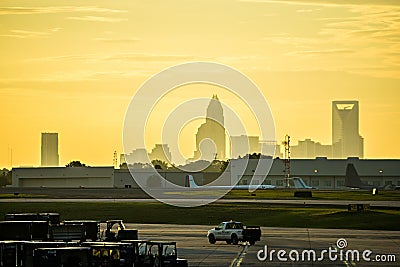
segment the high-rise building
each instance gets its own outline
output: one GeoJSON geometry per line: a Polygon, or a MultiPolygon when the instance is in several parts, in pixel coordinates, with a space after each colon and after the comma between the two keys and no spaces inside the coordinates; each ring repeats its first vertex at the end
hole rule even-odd
{"type": "Polygon", "coordinates": [[[41,166],[59,166],[58,142],[58,133],[42,133],[41,136],[41,166]]]}
{"type": "Polygon", "coordinates": [[[359,101],[332,101],[332,142],[333,150],[332,148],[334,158],[339,158],[356,157],[363,158],[364,151],[363,150],[363,137],[359,133],[359,101]]]}
{"type": "Polygon", "coordinates": [[[155,146],[152,150],[151,153],[148,154],[150,161],[157,160],[163,161],[168,163],[172,162],[172,156],[168,145],[166,144],[155,144],[155,146]]]}
{"type": "Polygon", "coordinates": [[[323,145],[310,139],[306,139],[304,140],[300,140],[298,141],[298,145],[292,146],[291,147],[291,156],[292,158],[303,159],[313,159],[317,157],[322,157],[331,158],[332,156],[332,146],[330,145],[323,145]]]}
{"type": "Polygon", "coordinates": [[[226,147],[225,143],[226,139],[224,124],[224,120],[223,109],[217,95],[213,95],[207,108],[206,117],[206,122],[201,125],[198,129],[196,136],[196,150],[194,153],[194,159],[197,160],[201,158],[204,159],[212,161],[213,159],[224,160],[225,158],[226,147]]]}
{"type": "Polygon", "coordinates": [[[281,150],[281,146],[275,141],[260,140],[261,151],[259,152],[264,156],[270,157],[275,158],[273,157],[283,158],[283,155],[280,150],[281,150]]]}
{"type": "Polygon", "coordinates": [[[146,149],[144,148],[140,148],[138,149],[134,149],[131,153],[127,154],[121,154],[120,159],[121,164],[124,163],[131,163],[129,164],[138,163],[146,163],[149,161],[148,158],[148,154],[146,149]]]}
{"type": "Polygon", "coordinates": [[[231,136],[231,158],[237,158],[246,156],[247,154],[260,153],[261,153],[261,144],[258,136],[253,136],[241,135],[239,136],[231,136]]]}

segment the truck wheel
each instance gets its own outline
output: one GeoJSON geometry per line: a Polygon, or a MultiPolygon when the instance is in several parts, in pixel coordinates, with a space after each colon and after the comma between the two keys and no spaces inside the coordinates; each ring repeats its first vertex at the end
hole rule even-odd
{"type": "Polygon", "coordinates": [[[216,242],[215,236],[212,234],[211,233],[208,237],[209,243],[211,244],[215,244],[216,242]]]}
{"type": "Polygon", "coordinates": [[[231,243],[235,245],[239,244],[238,243],[238,239],[236,234],[233,234],[231,237],[231,243]]]}
{"type": "Polygon", "coordinates": [[[251,246],[255,245],[255,240],[250,240],[249,243],[251,246]]]}

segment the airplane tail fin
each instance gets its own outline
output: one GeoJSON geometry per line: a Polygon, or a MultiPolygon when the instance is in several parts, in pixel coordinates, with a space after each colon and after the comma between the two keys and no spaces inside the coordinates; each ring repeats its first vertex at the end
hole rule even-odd
{"type": "Polygon", "coordinates": [[[294,188],[299,188],[299,189],[303,188],[307,188],[307,189],[311,188],[310,186],[306,185],[306,183],[299,177],[293,177],[293,182],[294,188]]]}
{"type": "Polygon", "coordinates": [[[186,187],[193,188],[198,188],[199,186],[195,183],[194,178],[192,175],[186,175],[186,179],[185,183],[186,187]]]}
{"type": "Polygon", "coordinates": [[[345,186],[349,187],[353,187],[355,188],[359,187],[363,185],[363,183],[360,178],[354,165],[355,164],[349,163],[346,168],[345,185],[345,186]]]}

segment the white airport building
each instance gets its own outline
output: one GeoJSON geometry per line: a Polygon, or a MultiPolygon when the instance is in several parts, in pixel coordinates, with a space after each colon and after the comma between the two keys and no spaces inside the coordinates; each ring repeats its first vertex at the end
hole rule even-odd
{"type": "MultiPolygon", "coordinates": [[[[400,160],[380,159],[360,159],[356,158],[340,159],[329,159],[323,157],[314,159],[292,159],[290,162],[291,177],[301,177],[307,185],[321,189],[346,189],[345,184],[345,180],[346,168],[348,163],[353,163],[362,181],[371,185],[381,187],[388,185],[400,186],[400,160]]],[[[258,160],[250,159],[243,175],[239,174],[241,170],[236,167],[244,159],[231,160],[231,174],[232,182],[239,180],[239,184],[249,184],[257,166],[258,160]]],[[[282,187],[285,176],[284,170],[285,168],[283,159],[274,159],[269,173],[265,178],[263,184],[268,184],[282,187]]],[[[259,180],[265,177],[260,177],[259,180]]]]}
{"type": "MultiPolygon", "coordinates": [[[[291,171],[291,176],[301,177],[309,185],[321,189],[344,189],[346,167],[348,163],[353,163],[358,172],[361,179],[365,182],[378,187],[388,185],[400,186],[400,160],[376,159],[360,159],[356,158],[338,159],[316,158],[318,159],[294,159],[290,161],[291,171]]],[[[31,168],[12,168],[12,187],[40,187],[77,188],[81,187],[88,188],[139,188],[128,169],[115,169],[111,167],[43,167],[31,168]]],[[[236,182],[243,185],[250,184],[254,175],[258,160],[254,159],[248,160],[248,164],[244,171],[239,168],[243,163],[244,159],[233,159],[229,168],[219,180],[219,185],[229,185],[236,182]]],[[[281,186],[284,178],[284,161],[280,159],[274,159],[268,175],[260,175],[252,181],[259,183],[262,179],[264,184],[281,186]]],[[[185,185],[185,178],[188,173],[175,171],[160,170],[159,174],[172,183],[183,186],[185,185]]],[[[157,179],[152,172],[143,169],[138,176],[148,187],[166,187],[162,179],[157,179]]],[[[206,172],[191,173],[197,184],[201,185],[209,183],[219,177],[220,173],[206,172]]],[[[261,159],[269,162],[273,159],[261,159]]]]}
{"type": "Polygon", "coordinates": [[[77,188],[81,187],[90,188],[90,187],[97,188],[110,188],[114,187],[114,167],[42,167],[34,168],[30,167],[28,168],[12,168],[12,187],[43,187],[72,188],[77,188]]]}

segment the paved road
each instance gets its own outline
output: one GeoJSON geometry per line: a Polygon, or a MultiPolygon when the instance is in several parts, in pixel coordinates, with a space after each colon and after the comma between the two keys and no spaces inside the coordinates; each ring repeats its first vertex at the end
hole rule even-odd
{"type": "MultiPolygon", "coordinates": [[[[353,230],[321,229],[309,229],[303,228],[299,229],[287,228],[263,228],[263,239],[254,246],[249,248],[245,259],[242,265],[243,267],[250,266],[400,266],[400,232],[388,231],[353,230]],[[265,250],[265,245],[267,245],[268,254],[273,250],[284,250],[288,254],[292,250],[298,251],[300,260],[303,251],[312,249],[316,251],[316,261],[291,261],[286,253],[287,262],[280,262],[275,254],[273,254],[272,261],[268,259],[264,262],[260,262],[256,256],[259,250],[265,250]],[[378,255],[395,255],[397,262],[377,262],[374,258],[378,255]],[[347,250],[358,250],[360,253],[360,261],[352,260],[350,253],[348,261],[345,256],[347,250]],[[340,253],[332,253],[332,259],[337,258],[335,261],[330,260],[329,255],[329,248],[343,251],[343,257],[340,261],[340,253]],[[368,258],[372,261],[368,262],[362,259],[362,252],[366,250],[371,250],[372,254],[368,258]],[[336,245],[338,240],[344,238],[347,243],[347,247],[340,249],[336,245]],[[323,261],[317,260],[324,254],[323,261]],[[322,250],[327,250],[327,253],[322,254],[322,250]]],[[[308,254],[304,254],[306,258],[308,254]]],[[[296,254],[293,254],[294,259],[296,254]]]]}
{"type": "Polygon", "coordinates": [[[124,224],[129,228],[134,228],[139,230],[139,238],[141,239],[173,241],[177,241],[178,253],[178,257],[187,259],[189,263],[189,266],[211,266],[215,267],[224,266],[230,266],[231,262],[235,259],[239,251],[242,249],[241,246],[228,245],[221,242],[217,245],[213,245],[209,244],[206,235],[209,226],[185,226],[161,224],[157,225],[151,224],[129,224],[124,224]]]}
{"type": "MultiPolygon", "coordinates": [[[[349,204],[369,204],[376,207],[400,207],[400,201],[363,201],[341,200],[279,200],[257,199],[222,199],[215,202],[218,203],[247,203],[270,204],[293,205],[313,206],[313,205],[336,206],[346,206],[349,204]]],[[[84,202],[127,203],[131,203],[158,202],[157,200],[144,198],[136,198],[132,199],[126,198],[2,198],[0,202],[84,202]]],[[[191,199],[174,199],[174,201],[187,203],[191,201],[191,199]]],[[[209,203],[205,198],[204,203],[209,203]]],[[[194,201],[198,202],[199,198],[194,201]]],[[[173,199],[169,199],[170,201],[173,199]]]]}
{"type": "MultiPolygon", "coordinates": [[[[254,246],[234,245],[228,245],[223,242],[218,242],[214,245],[208,244],[206,235],[209,226],[188,226],[157,224],[127,224],[128,228],[134,228],[139,229],[139,237],[145,239],[177,241],[179,257],[189,260],[189,266],[237,267],[258,266],[400,266],[400,232],[383,231],[320,229],[286,228],[262,228],[263,235],[262,240],[254,246]],[[335,261],[329,260],[329,255],[325,254],[324,260],[319,262],[305,261],[294,261],[280,262],[275,253],[271,260],[261,261],[257,260],[257,253],[267,245],[267,251],[276,250],[284,250],[288,253],[292,250],[296,250],[301,254],[305,250],[315,250],[318,260],[323,249],[334,250],[337,240],[343,237],[347,242],[347,247],[343,249],[345,256],[346,250],[359,250],[361,254],[365,250],[371,250],[370,260],[374,260],[376,255],[395,255],[397,262],[367,262],[362,260],[358,262],[339,258],[335,261]]],[[[332,253],[332,257],[337,254],[332,253]]]]}

